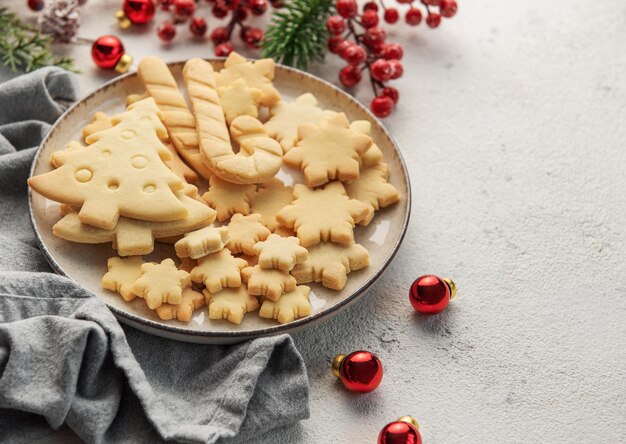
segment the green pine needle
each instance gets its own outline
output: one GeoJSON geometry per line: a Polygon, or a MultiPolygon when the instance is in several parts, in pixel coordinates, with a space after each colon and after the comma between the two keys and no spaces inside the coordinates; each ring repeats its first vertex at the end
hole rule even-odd
{"type": "Polygon", "coordinates": [[[270,57],[281,63],[302,69],[306,69],[311,62],[323,60],[327,47],[328,32],[325,25],[326,20],[333,10],[333,0],[290,0],[284,8],[274,13],[262,43],[262,53],[264,57],[270,57]]]}
{"type": "Polygon", "coordinates": [[[0,8],[0,51],[0,55],[3,65],[7,66],[14,72],[21,70],[29,72],[45,66],[58,66],[67,70],[76,72],[73,59],[69,57],[55,57],[50,51],[49,47],[52,42],[52,38],[41,34],[33,27],[23,22],[16,14],[8,12],[6,8],[0,8]]]}

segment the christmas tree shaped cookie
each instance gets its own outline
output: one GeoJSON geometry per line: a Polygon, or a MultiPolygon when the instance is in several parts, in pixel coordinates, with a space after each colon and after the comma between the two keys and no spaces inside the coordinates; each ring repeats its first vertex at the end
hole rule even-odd
{"type": "Polygon", "coordinates": [[[358,244],[343,245],[326,242],[309,248],[309,260],[295,266],[291,273],[296,279],[298,284],[312,282],[322,282],[322,285],[330,289],[339,290],[343,289],[347,281],[347,274],[351,272],[364,268],[368,266],[370,257],[368,252],[365,248],[358,244]]]}
{"type": "Polygon", "coordinates": [[[374,215],[374,211],[384,208],[399,201],[401,196],[396,188],[388,182],[389,174],[387,165],[384,163],[380,163],[362,170],[360,176],[356,181],[345,186],[347,193],[350,198],[355,199],[369,205],[372,210],[370,217],[361,222],[362,225],[368,225],[371,221],[374,215]]]}
{"type": "Polygon", "coordinates": [[[177,319],[182,322],[189,322],[194,311],[205,305],[205,296],[201,293],[194,290],[190,287],[186,287],[183,291],[180,304],[163,304],[155,310],[160,319],[165,320],[177,319]]]}
{"type": "Polygon", "coordinates": [[[292,229],[296,232],[302,246],[307,247],[317,244],[322,241],[330,241],[345,244],[351,244],[354,240],[354,234],[353,229],[355,224],[369,218],[372,212],[372,208],[362,202],[348,198],[343,185],[339,182],[331,182],[321,189],[312,190],[301,184],[295,185],[294,190],[295,201],[278,212],[276,218],[282,225],[292,229]]]}
{"type": "Polygon", "coordinates": [[[155,263],[144,263],[141,267],[141,277],[134,283],[132,291],[138,296],[144,298],[147,304],[150,309],[155,309],[165,303],[174,304],[180,304],[182,300],[182,292],[190,283],[190,274],[183,270],[178,270],[173,260],[168,258],[164,260],[159,264],[155,263]]]}
{"type": "Polygon", "coordinates": [[[275,217],[278,211],[293,201],[293,188],[284,185],[282,181],[276,178],[272,178],[271,180],[261,184],[256,192],[250,198],[250,213],[257,213],[261,215],[261,221],[269,230],[274,231],[279,228],[279,224],[275,217]]]}
{"type": "Polygon", "coordinates": [[[235,288],[241,286],[241,270],[248,265],[247,261],[243,259],[233,257],[230,251],[226,248],[216,253],[213,253],[203,257],[198,260],[198,265],[192,269],[191,274],[192,281],[198,283],[203,283],[209,293],[215,293],[220,291],[224,288],[230,287],[235,288]]]}
{"type": "Polygon", "coordinates": [[[302,169],[308,187],[317,187],[335,179],[347,182],[355,181],[359,176],[360,162],[360,156],[368,150],[372,143],[372,139],[368,136],[354,132],[349,127],[349,122],[344,114],[340,113],[321,122],[318,126],[307,124],[298,126],[299,143],[284,155],[284,163],[289,166],[302,169]]]}
{"type": "Polygon", "coordinates": [[[203,289],[208,304],[209,318],[214,320],[221,319],[226,319],[230,322],[236,324],[240,324],[244,315],[248,312],[255,311],[258,307],[258,302],[257,298],[249,294],[246,290],[245,286],[241,286],[237,288],[227,288],[216,293],[211,293],[203,289]]]}
{"type": "Polygon", "coordinates": [[[208,191],[202,197],[209,205],[217,211],[217,220],[221,222],[228,220],[233,214],[240,213],[246,216],[250,211],[250,197],[256,189],[256,186],[252,184],[244,185],[230,183],[221,179],[215,175],[210,178],[210,183],[208,191]]]}
{"type": "Polygon", "coordinates": [[[280,99],[280,95],[272,83],[274,77],[275,63],[273,59],[261,59],[254,62],[250,62],[236,52],[232,52],[228,57],[224,64],[224,68],[217,74],[217,83],[219,87],[223,87],[230,86],[239,79],[242,79],[248,87],[260,90],[262,94],[260,104],[264,106],[271,106],[277,103],[280,99]]]}
{"type": "Polygon", "coordinates": [[[141,256],[131,256],[126,258],[114,257],[108,259],[107,263],[108,271],[102,278],[101,283],[103,288],[119,293],[125,301],[133,301],[137,296],[131,291],[135,282],[141,275],[141,267],[144,263],[141,256]]]}
{"type": "Polygon", "coordinates": [[[279,300],[282,294],[293,290],[296,286],[296,279],[287,272],[275,269],[262,268],[258,265],[251,267],[247,267],[242,270],[242,277],[248,288],[248,293],[259,296],[264,296],[270,300],[275,301],[279,300]]]}
{"type": "Polygon", "coordinates": [[[142,220],[163,221],[182,219],[187,215],[187,210],[173,192],[184,187],[184,182],[166,167],[162,160],[171,160],[171,154],[159,139],[167,137],[167,133],[157,114],[157,109],[153,100],[147,99],[130,106],[127,111],[113,120],[114,127],[91,134],[91,146],[56,152],[52,161],[59,167],[49,172],[29,178],[28,184],[37,192],[52,200],[80,207],[79,217],[82,222],[103,229],[114,229],[120,215],[142,220]]]}
{"type": "Polygon", "coordinates": [[[240,253],[251,255],[255,254],[254,246],[257,242],[265,240],[271,233],[261,222],[261,216],[258,214],[253,214],[246,216],[240,214],[236,214],[232,217],[228,227],[228,241],[226,247],[235,254],[240,253]]]}
{"type": "Polygon", "coordinates": [[[253,248],[255,253],[259,256],[258,263],[263,268],[273,268],[289,272],[297,263],[305,262],[308,258],[308,252],[306,248],[300,246],[300,240],[296,237],[283,237],[276,234],[272,234],[264,241],[256,243],[253,248]]]}
{"type": "Polygon", "coordinates": [[[294,290],[284,294],[278,301],[264,300],[259,311],[259,316],[265,318],[278,320],[279,323],[284,324],[309,315],[311,314],[311,306],[309,301],[310,289],[308,286],[297,286],[294,290]]]}

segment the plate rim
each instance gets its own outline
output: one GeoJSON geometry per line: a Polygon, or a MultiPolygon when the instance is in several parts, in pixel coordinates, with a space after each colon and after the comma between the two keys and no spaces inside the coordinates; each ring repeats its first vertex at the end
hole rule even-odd
{"type": "MultiPolygon", "coordinates": [[[[330,318],[359,298],[380,278],[396,255],[403,241],[407,231],[411,213],[412,201],[412,193],[409,172],[403,156],[396,141],[383,124],[371,111],[354,97],[326,80],[302,70],[281,64],[276,62],[277,67],[292,73],[304,76],[321,83],[365,111],[369,118],[377,122],[385,135],[391,141],[405,174],[404,179],[407,192],[405,197],[406,201],[406,211],[399,236],[390,253],[384,260],[379,269],[360,287],[351,295],[325,310],[290,322],[260,329],[235,331],[206,331],[190,330],[176,326],[157,322],[122,310],[107,303],[101,299],[113,314],[122,321],[126,320],[175,335],[211,338],[226,338],[231,339],[269,336],[302,329],[307,323],[316,323],[326,318],[330,318]]],[[[66,115],[70,113],[83,102],[91,98],[95,95],[115,84],[137,75],[137,71],[133,70],[109,80],[70,106],[55,122],[50,128],[39,145],[33,159],[29,173],[29,178],[33,176],[35,169],[39,162],[43,147],[65,119],[66,115]]],[[[56,261],[44,243],[35,221],[32,199],[33,190],[28,186],[29,218],[39,247],[49,264],[58,274],[73,280],[56,261]]],[[[167,62],[168,67],[185,64],[187,60],[167,62]]],[[[226,58],[215,58],[202,58],[210,62],[223,62],[226,58]]]]}

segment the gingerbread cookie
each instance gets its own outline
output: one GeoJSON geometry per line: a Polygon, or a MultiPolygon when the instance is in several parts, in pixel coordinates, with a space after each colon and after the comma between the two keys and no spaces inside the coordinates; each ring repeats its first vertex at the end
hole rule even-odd
{"type": "Polygon", "coordinates": [[[229,125],[237,117],[244,115],[250,116],[254,118],[258,118],[258,110],[262,96],[262,92],[258,89],[248,87],[243,79],[238,79],[229,86],[221,87],[217,89],[226,121],[229,125]]]}
{"type": "Polygon", "coordinates": [[[289,166],[302,169],[308,186],[317,187],[335,179],[348,182],[358,179],[360,167],[360,156],[368,150],[372,143],[372,139],[365,135],[357,133],[351,130],[345,114],[340,113],[321,122],[318,126],[306,124],[298,127],[299,143],[284,155],[284,163],[289,166]]]}
{"type": "Polygon", "coordinates": [[[108,271],[102,278],[101,283],[103,288],[119,293],[125,301],[133,301],[137,296],[131,291],[135,282],[141,275],[141,267],[144,262],[141,256],[131,256],[126,258],[114,257],[108,259],[107,263],[108,271]]]}
{"type": "Polygon", "coordinates": [[[314,95],[310,93],[305,93],[296,98],[294,102],[288,102],[280,101],[270,109],[270,119],[265,123],[265,127],[271,137],[275,138],[281,145],[285,153],[288,151],[298,142],[298,126],[302,124],[311,124],[316,125],[325,119],[334,116],[336,112],[319,108],[318,103],[314,95]]]}
{"type": "Polygon", "coordinates": [[[264,106],[272,106],[280,100],[280,94],[273,86],[272,81],[274,77],[275,63],[273,59],[262,59],[250,62],[240,55],[235,52],[231,52],[224,64],[223,69],[218,73],[217,78],[218,86],[223,87],[231,85],[239,79],[242,79],[248,87],[259,89],[262,94],[260,104],[264,106]]]}
{"type": "Polygon", "coordinates": [[[276,141],[268,136],[262,123],[256,119],[246,115],[235,118],[230,125],[231,136],[239,145],[239,152],[235,153],[232,146],[221,103],[217,93],[215,75],[211,64],[201,59],[191,59],[184,65],[183,74],[196,120],[200,148],[203,158],[213,173],[223,179],[236,184],[251,184],[264,182],[276,174],[282,163],[282,149],[276,141]]]}
{"type": "MultiPolygon", "coordinates": [[[[366,150],[361,156],[361,164],[362,168],[370,167],[377,164],[383,160],[383,154],[380,148],[373,142],[369,149],[366,150]]],[[[355,132],[369,136],[371,136],[371,122],[364,120],[358,120],[350,123],[350,129],[355,132]]]]}
{"type": "Polygon", "coordinates": [[[198,265],[191,270],[191,277],[192,281],[198,283],[203,283],[209,293],[215,293],[227,287],[239,287],[241,284],[241,270],[249,264],[243,259],[233,257],[230,251],[226,248],[216,253],[213,253],[203,257],[198,260],[198,265]]]}
{"type": "Polygon", "coordinates": [[[353,199],[349,199],[342,184],[338,182],[331,182],[321,189],[313,190],[301,184],[296,184],[294,188],[294,196],[296,200],[290,205],[277,212],[276,218],[282,225],[295,230],[302,246],[307,247],[314,245],[322,241],[329,241],[345,244],[354,243],[354,235],[353,231],[354,225],[370,217],[372,210],[368,205],[353,199]]]}
{"type": "Polygon", "coordinates": [[[237,288],[227,288],[216,293],[210,293],[203,289],[208,305],[209,318],[214,320],[221,319],[225,319],[234,324],[240,324],[245,314],[258,309],[258,302],[257,298],[249,294],[246,290],[245,286],[241,286],[237,288]]]}
{"type": "Polygon", "coordinates": [[[162,113],[164,123],[168,130],[171,141],[178,152],[196,172],[207,179],[211,176],[210,171],[203,162],[200,152],[195,120],[179,90],[176,82],[165,62],[156,57],[145,57],[139,64],[138,75],[144,84],[148,93],[156,102],[162,113]]]}
{"type": "Polygon", "coordinates": [[[358,244],[354,244],[343,245],[326,242],[309,248],[309,259],[302,263],[296,265],[291,271],[292,276],[296,277],[298,284],[312,282],[322,282],[322,285],[330,289],[339,290],[343,289],[347,281],[347,274],[351,272],[364,268],[368,266],[370,257],[368,252],[365,248],[358,244]]]}
{"type": "Polygon", "coordinates": [[[363,169],[358,180],[345,186],[346,191],[349,197],[360,201],[370,206],[372,210],[370,217],[363,220],[360,224],[367,225],[371,222],[375,211],[388,206],[399,201],[401,197],[397,189],[388,182],[389,174],[387,164],[383,163],[382,163],[363,169]]]}
{"type": "Polygon", "coordinates": [[[293,291],[283,294],[281,298],[277,301],[272,301],[268,299],[264,300],[259,311],[259,316],[265,318],[278,320],[279,323],[283,324],[291,322],[299,318],[305,317],[311,315],[311,306],[309,301],[310,287],[301,285],[296,287],[293,291]]]}
{"type": "Polygon", "coordinates": [[[83,223],[107,230],[114,229],[120,215],[142,220],[159,221],[168,221],[181,219],[187,216],[187,209],[177,198],[174,192],[183,188],[184,182],[166,167],[162,160],[171,160],[171,155],[160,139],[167,134],[157,114],[158,110],[153,100],[147,99],[131,105],[125,113],[113,119],[114,126],[91,135],[88,139],[92,146],[56,152],[53,156],[54,162],[59,167],[49,172],[29,178],[28,183],[36,191],[49,199],[75,206],[81,206],[79,217],[83,223]]]}
{"type": "Polygon", "coordinates": [[[216,176],[211,176],[209,189],[202,197],[209,205],[217,211],[217,220],[221,222],[228,220],[234,214],[239,213],[246,215],[250,213],[250,196],[256,191],[256,186],[251,184],[247,185],[232,184],[223,180],[216,176]]]}
{"type": "Polygon", "coordinates": [[[166,303],[156,308],[156,312],[159,318],[163,320],[167,320],[176,319],[182,322],[189,322],[194,311],[204,306],[205,304],[205,296],[201,293],[196,291],[189,287],[188,287],[183,290],[180,304],[170,304],[166,303]]]}
{"type": "Polygon", "coordinates": [[[296,286],[296,279],[287,272],[275,269],[262,268],[258,265],[251,267],[247,267],[242,270],[241,274],[243,281],[247,283],[248,293],[259,296],[264,296],[273,301],[278,301],[283,293],[294,290],[296,286]]]}
{"type": "Polygon", "coordinates": [[[182,270],[178,270],[173,260],[168,258],[164,260],[159,264],[153,263],[144,263],[141,267],[141,276],[134,284],[132,290],[134,294],[145,299],[146,303],[150,309],[155,309],[165,303],[174,304],[180,304],[182,300],[182,291],[190,284],[190,274],[182,270]]]}
{"type": "Polygon", "coordinates": [[[224,227],[207,226],[207,227],[191,232],[185,234],[183,239],[179,240],[175,245],[176,255],[181,258],[188,257],[193,259],[197,259],[212,253],[218,252],[223,249],[228,239],[228,229],[224,227]]]}
{"type": "Polygon", "coordinates": [[[278,211],[293,201],[293,188],[284,185],[282,181],[277,178],[272,178],[271,180],[264,183],[259,186],[256,193],[252,194],[250,198],[250,213],[257,213],[261,215],[261,221],[269,230],[274,231],[279,228],[279,224],[275,216],[278,211]]]}
{"type": "Polygon", "coordinates": [[[258,214],[253,214],[246,216],[240,214],[236,214],[232,217],[228,227],[228,242],[225,246],[234,253],[244,253],[250,255],[255,255],[254,245],[258,242],[264,240],[272,233],[260,222],[262,217],[258,214]]]}
{"type": "Polygon", "coordinates": [[[264,241],[256,243],[253,248],[254,252],[259,256],[258,263],[263,268],[273,268],[289,272],[298,263],[305,262],[308,258],[308,252],[306,248],[300,246],[300,240],[296,237],[282,237],[276,234],[272,234],[264,241]]]}

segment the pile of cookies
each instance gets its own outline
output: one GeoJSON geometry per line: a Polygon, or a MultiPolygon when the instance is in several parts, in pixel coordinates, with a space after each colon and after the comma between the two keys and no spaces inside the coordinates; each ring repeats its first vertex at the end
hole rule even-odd
{"type": "Polygon", "coordinates": [[[209,318],[241,323],[245,314],[259,309],[259,316],[285,323],[311,314],[310,288],[301,284],[317,282],[336,291],[345,288],[348,273],[369,266],[369,252],[355,241],[354,225],[369,225],[377,210],[401,200],[398,192],[388,181],[388,170],[379,148],[371,141],[369,121],[349,122],[344,114],[321,109],[312,93],[303,94],[292,102],[283,101],[273,82],[275,64],[270,58],[251,62],[232,52],[219,72],[203,59],[191,59],[184,65],[183,76],[189,104],[164,61],[151,57],[142,60],[137,71],[146,92],[127,97],[127,111],[112,117],[98,111],[83,131],[84,143],[74,142],[51,156],[52,171],[28,179],[33,190],[60,204],[61,219],[53,226],[54,234],[69,241],[94,244],[110,242],[117,255],[108,260],[108,270],[102,279],[102,286],[129,301],[139,298],[161,319],[189,322],[195,310],[207,305],[209,318]],[[172,244],[172,255],[158,263],[144,261],[142,256],[152,253],[155,241],[172,244]],[[282,166],[300,170],[305,181],[288,187],[276,176],[282,166]]]}

